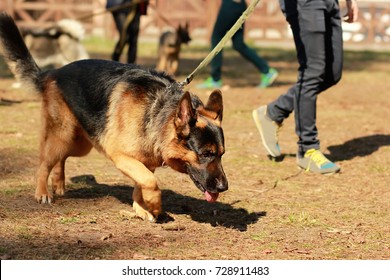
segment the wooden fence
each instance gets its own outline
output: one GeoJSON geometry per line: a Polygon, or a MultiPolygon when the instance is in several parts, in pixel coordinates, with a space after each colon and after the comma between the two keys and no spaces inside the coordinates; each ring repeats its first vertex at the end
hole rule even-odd
{"type": "MultiPolygon", "coordinates": [[[[5,10],[14,16],[19,26],[32,28],[46,26],[63,18],[81,19],[88,34],[111,37],[117,35],[114,26],[113,21],[110,14],[104,12],[106,0],[0,0],[0,10],[5,10]],[[93,12],[97,15],[92,16],[93,12]]],[[[141,39],[150,40],[156,40],[163,29],[170,27],[176,27],[180,24],[189,23],[192,37],[195,42],[208,43],[221,0],[151,0],[147,16],[143,16],[141,20],[141,39]]],[[[361,45],[367,47],[378,47],[390,49],[390,0],[359,0],[360,16],[358,23],[343,25],[344,31],[344,39],[347,44],[361,45]]],[[[246,23],[246,35],[252,42],[272,42],[291,41],[291,34],[279,7],[278,0],[262,0],[246,23]]],[[[345,12],[344,1],[340,1],[343,13],[345,12]]]]}

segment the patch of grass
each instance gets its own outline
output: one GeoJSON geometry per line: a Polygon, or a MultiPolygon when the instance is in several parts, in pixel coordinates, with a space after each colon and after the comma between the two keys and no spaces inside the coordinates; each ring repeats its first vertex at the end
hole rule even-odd
{"type": "Polygon", "coordinates": [[[108,54],[112,52],[115,46],[115,41],[111,39],[106,38],[97,36],[91,36],[82,41],[88,53],[97,53],[108,54]]]}
{"type": "Polygon", "coordinates": [[[275,250],[279,249],[280,245],[278,242],[271,242],[267,244],[267,248],[272,249],[270,250],[275,250]]]}
{"type": "Polygon", "coordinates": [[[318,220],[309,213],[305,211],[302,211],[298,213],[294,212],[288,214],[285,221],[288,224],[299,227],[311,227],[318,226],[319,224],[318,220]]]}
{"type": "MultiPolygon", "coordinates": [[[[87,38],[83,41],[83,45],[84,45],[88,53],[93,54],[98,53],[100,54],[111,55],[115,47],[117,40],[96,36],[92,36],[87,38]]],[[[156,56],[157,50],[158,45],[155,43],[143,42],[139,43],[138,52],[138,57],[147,56],[156,56]]],[[[127,53],[127,49],[126,49],[121,53],[125,54],[127,53]]]]}
{"type": "Polygon", "coordinates": [[[20,226],[16,228],[17,235],[20,239],[24,239],[29,240],[33,238],[33,235],[30,230],[27,226],[20,226]]]}
{"type": "Polygon", "coordinates": [[[386,165],[372,165],[374,166],[370,166],[369,170],[371,171],[369,172],[373,172],[383,174],[389,174],[390,172],[390,167],[386,165]]]}
{"type": "Polygon", "coordinates": [[[269,234],[267,232],[263,231],[259,232],[255,234],[253,234],[250,236],[252,240],[264,242],[268,237],[269,239],[269,234]]]}
{"type": "Polygon", "coordinates": [[[75,223],[79,221],[79,218],[75,217],[61,217],[60,219],[60,223],[63,224],[70,224],[75,223]]]}
{"type": "Polygon", "coordinates": [[[37,102],[30,102],[26,104],[26,107],[30,109],[40,108],[41,106],[41,104],[37,102]]]}
{"type": "Polygon", "coordinates": [[[8,188],[6,189],[0,189],[0,193],[1,195],[10,196],[17,195],[15,194],[21,193],[25,191],[25,189],[17,188],[8,188]]]}

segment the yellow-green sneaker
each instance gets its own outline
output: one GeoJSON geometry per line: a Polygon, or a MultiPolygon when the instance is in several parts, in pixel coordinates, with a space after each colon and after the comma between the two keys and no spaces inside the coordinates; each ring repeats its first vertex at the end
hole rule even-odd
{"type": "Polygon", "coordinates": [[[202,89],[210,89],[221,88],[222,86],[222,80],[215,81],[212,77],[209,77],[202,83],[196,86],[197,88],[202,89]]]}
{"type": "Polygon", "coordinates": [[[276,69],[272,68],[270,68],[268,73],[266,74],[261,74],[261,79],[260,83],[258,87],[261,88],[266,88],[272,85],[278,76],[278,72],[276,69]]]}
{"type": "Polygon", "coordinates": [[[310,171],[314,173],[321,174],[329,174],[336,173],[340,171],[340,167],[326,158],[320,150],[313,149],[309,149],[304,155],[303,157],[297,157],[297,160],[298,166],[307,171],[310,171]]]}

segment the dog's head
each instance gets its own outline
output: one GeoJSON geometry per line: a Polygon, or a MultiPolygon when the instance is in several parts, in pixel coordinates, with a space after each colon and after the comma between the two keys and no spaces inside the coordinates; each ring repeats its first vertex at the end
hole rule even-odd
{"type": "Polygon", "coordinates": [[[223,110],[222,95],[219,90],[215,90],[211,94],[206,104],[201,103],[199,99],[187,92],[182,97],[178,105],[174,119],[175,137],[171,151],[171,154],[166,161],[167,164],[177,171],[187,173],[198,188],[205,193],[206,200],[213,203],[218,197],[218,193],[228,190],[228,182],[222,166],[221,158],[225,151],[224,142],[224,134],[221,125],[223,110]]]}
{"type": "Polygon", "coordinates": [[[188,22],[182,27],[180,24],[177,30],[177,37],[180,41],[180,43],[188,44],[191,40],[191,38],[189,34],[189,26],[188,22]]]}

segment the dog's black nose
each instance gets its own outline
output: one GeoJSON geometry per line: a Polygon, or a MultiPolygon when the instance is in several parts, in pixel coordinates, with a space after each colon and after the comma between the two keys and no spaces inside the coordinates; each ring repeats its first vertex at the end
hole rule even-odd
{"type": "Polygon", "coordinates": [[[216,187],[218,191],[219,192],[223,192],[227,190],[228,190],[228,182],[226,178],[221,178],[223,179],[217,179],[217,182],[216,187]]]}

